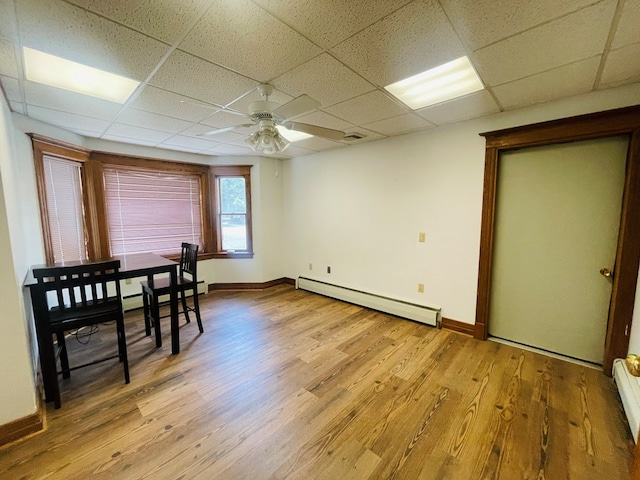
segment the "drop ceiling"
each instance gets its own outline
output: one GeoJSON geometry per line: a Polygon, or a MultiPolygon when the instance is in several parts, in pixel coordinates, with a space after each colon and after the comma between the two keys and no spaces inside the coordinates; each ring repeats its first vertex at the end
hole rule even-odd
{"type": "Polygon", "coordinates": [[[362,143],[579,94],[640,82],[640,0],[324,0],[0,0],[0,83],[12,111],[84,136],[208,155],[258,155],[243,142],[257,127],[243,127],[215,135],[203,136],[205,132],[245,123],[249,104],[261,98],[255,87],[268,82],[276,88],[269,100],[282,104],[304,93],[320,101],[321,107],[294,120],[365,135],[360,141],[334,141],[315,137],[296,142],[278,156],[290,157],[362,143]],[[24,77],[22,50],[25,46],[142,82],[129,100],[122,105],[27,81],[24,77]],[[470,96],[414,111],[389,95],[382,87],[467,54],[487,88],[470,96]]]}

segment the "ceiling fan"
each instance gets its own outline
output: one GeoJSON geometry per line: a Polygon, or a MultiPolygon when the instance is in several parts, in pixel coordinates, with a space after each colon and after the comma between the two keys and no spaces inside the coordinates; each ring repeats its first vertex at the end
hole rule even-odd
{"type": "Polygon", "coordinates": [[[254,132],[246,141],[254,151],[262,152],[266,154],[277,153],[286,149],[289,143],[280,133],[276,127],[281,126],[287,129],[333,140],[347,140],[363,137],[359,133],[357,137],[342,131],[288,120],[321,107],[320,102],[309,96],[304,94],[282,105],[269,101],[268,98],[273,92],[274,87],[269,84],[260,84],[257,89],[263,99],[249,104],[249,111],[246,115],[252,122],[209,131],[201,134],[203,136],[211,136],[238,128],[258,125],[258,131],[254,132]]]}

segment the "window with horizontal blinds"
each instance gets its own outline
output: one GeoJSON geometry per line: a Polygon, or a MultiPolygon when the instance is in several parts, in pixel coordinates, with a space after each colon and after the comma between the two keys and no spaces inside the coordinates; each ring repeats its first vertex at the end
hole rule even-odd
{"type": "Polygon", "coordinates": [[[81,173],[82,163],[59,158],[47,155],[43,155],[43,160],[46,196],[47,218],[54,262],[59,262],[88,259],[88,255],[84,212],[82,194],[82,180],[81,173]]]}
{"type": "Polygon", "coordinates": [[[158,254],[179,254],[182,241],[203,246],[201,191],[200,177],[196,175],[161,171],[135,169],[117,166],[104,165],[104,190],[111,255],[132,253],[151,252],[158,254]]]}

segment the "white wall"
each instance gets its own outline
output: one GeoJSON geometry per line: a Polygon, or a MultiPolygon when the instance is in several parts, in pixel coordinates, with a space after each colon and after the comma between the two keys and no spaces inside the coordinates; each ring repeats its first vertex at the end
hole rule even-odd
{"type": "Polygon", "coordinates": [[[0,370],[0,425],[33,414],[36,409],[35,382],[25,305],[23,301],[22,280],[28,259],[24,247],[25,237],[21,222],[19,181],[17,175],[17,155],[14,140],[14,131],[9,110],[4,98],[0,98],[0,246],[0,272],[0,303],[2,310],[0,321],[2,332],[0,336],[0,364],[4,366],[0,370]]]}
{"type": "Polygon", "coordinates": [[[485,150],[483,132],[635,104],[640,100],[640,85],[596,93],[487,117],[407,135],[293,159],[285,163],[286,272],[289,277],[306,276],[422,304],[440,306],[444,317],[471,324],[475,323],[475,314],[485,150]],[[418,243],[419,232],[426,232],[426,243],[418,243]],[[417,283],[424,283],[425,293],[417,293],[417,283]],[[326,273],[326,266],[331,266],[331,274],[326,273]]]}

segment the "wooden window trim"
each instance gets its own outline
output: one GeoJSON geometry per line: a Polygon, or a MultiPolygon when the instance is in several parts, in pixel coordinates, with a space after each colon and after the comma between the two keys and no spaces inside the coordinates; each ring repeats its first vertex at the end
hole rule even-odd
{"type": "Polygon", "coordinates": [[[244,165],[230,166],[210,166],[212,193],[211,197],[212,203],[212,219],[211,223],[214,230],[214,248],[212,254],[212,258],[222,259],[226,258],[231,259],[253,258],[254,254],[253,250],[252,217],[251,188],[251,165],[244,165]],[[247,251],[239,252],[229,252],[221,250],[222,240],[218,217],[219,208],[218,203],[218,177],[229,177],[227,176],[244,177],[245,181],[247,211],[246,215],[247,233],[247,251]]]}
{"type": "MultiPolygon", "coordinates": [[[[104,191],[104,185],[102,181],[104,166],[113,165],[126,169],[142,171],[164,171],[173,173],[198,176],[200,183],[200,198],[202,213],[202,229],[204,247],[197,257],[203,259],[212,253],[214,248],[213,235],[213,230],[210,219],[211,213],[209,167],[205,165],[183,163],[102,152],[91,152],[90,157],[94,163],[93,178],[93,186],[96,198],[95,211],[99,218],[106,218],[106,201],[104,191]]],[[[99,233],[103,256],[108,256],[110,242],[107,222],[99,222],[99,233]]],[[[166,258],[179,259],[179,254],[175,255],[167,255],[166,258]]]]}
{"type": "MultiPolygon", "coordinates": [[[[44,173],[43,155],[49,155],[75,161],[82,162],[82,183],[89,259],[105,258],[110,255],[107,224],[101,219],[107,218],[102,177],[104,165],[115,165],[130,169],[165,171],[195,175],[199,176],[201,184],[201,204],[203,220],[203,235],[204,247],[197,257],[201,260],[215,258],[253,258],[251,202],[251,165],[231,166],[212,166],[91,150],[61,141],[33,133],[28,133],[32,140],[36,175],[36,186],[40,210],[41,230],[43,234],[46,262],[53,262],[53,251],[50,233],[47,227],[49,223],[46,201],[46,188],[44,173]],[[248,211],[247,218],[248,252],[216,252],[215,176],[216,175],[245,176],[248,211]]],[[[178,260],[180,255],[164,255],[168,258],[178,260]]]]}
{"type": "MultiPolygon", "coordinates": [[[[40,214],[41,230],[43,234],[45,261],[53,264],[54,258],[51,234],[49,228],[49,215],[46,196],[46,186],[44,168],[44,156],[46,155],[73,161],[86,165],[89,159],[90,150],[47,137],[32,133],[27,133],[31,137],[34,154],[34,163],[36,183],[40,214]]],[[[87,216],[85,219],[87,231],[87,247],[89,258],[95,258],[94,225],[87,216]]],[[[81,170],[81,178],[83,194],[83,203],[86,215],[88,211],[87,207],[90,200],[91,185],[85,172],[81,170]]]]}
{"type": "Polygon", "coordinates": [[[629,332],[632,321],[640,256],[640,105],[507,129],[483,133],[486,143],[483,203],[482,212],[475,337],[481,339],[487,339],[488,329],[495,214],[499,156],[501,152],[513,149],[624,135],[629,137],[626,174],[616,261],[616,273],[614,277],[605,344],[603,371],[610,376],[614,358],[626,358],[629,342],[629,332]]]}

